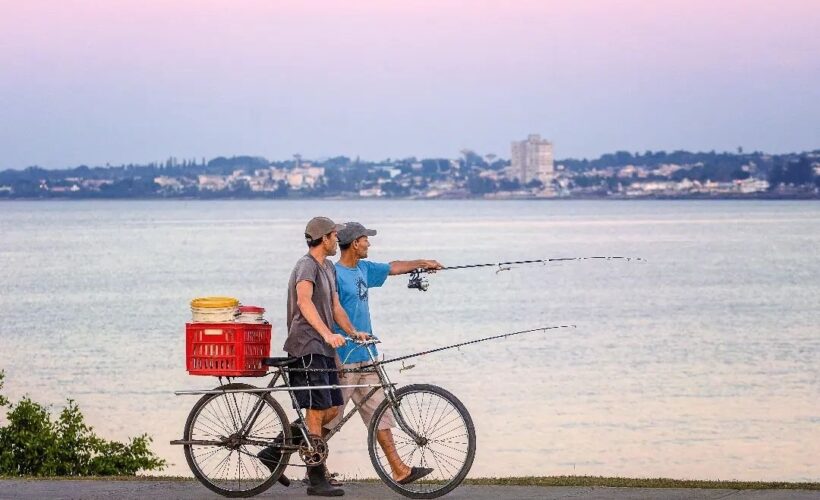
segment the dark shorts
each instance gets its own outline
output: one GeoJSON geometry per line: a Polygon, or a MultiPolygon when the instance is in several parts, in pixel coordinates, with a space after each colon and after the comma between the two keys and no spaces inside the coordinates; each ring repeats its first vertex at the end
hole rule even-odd
{"type": "MultiPolygon", "coordinates": [[[[335,358],[328,357],[320,354],[310,354],[300,358],[289,366],[291,370],[302,368],[313,369],[328,369],[334,371],[317,371],[313,372],[289,371],[291,387],[339,385],[339,380],[335,358]]],[[[340,389],[313,389],[293,391],[293,393],[300,407],[321,410],[327,409],[334,406],[339,406],[343,404],[344,400],[340,389]]]]}

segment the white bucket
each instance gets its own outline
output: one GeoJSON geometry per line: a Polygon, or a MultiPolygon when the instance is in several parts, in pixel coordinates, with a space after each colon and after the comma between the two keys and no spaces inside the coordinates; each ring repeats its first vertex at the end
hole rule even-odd
{"type": "Polygon", "coordinates": [[[266,322],[263,316],[265,309],[257,306],[240,306],[238,315],[236,318],[236,322],[240,323],[261,324],[265,324],[266,322]]]}
{"type": "Polygon", "coordinates": [[[193,323],[218,323],[235,322],[238,311],[238,307],[214,308],[199,308],[191,307],[193,323]]]}
{"type": "Polygon", "coordinates": [[[267,324],[266,320],[259,314],[252,314],[244,313],[246,314],[241,314],[236,317],[235,322],[239,323],[260,324],[267,324]]]}

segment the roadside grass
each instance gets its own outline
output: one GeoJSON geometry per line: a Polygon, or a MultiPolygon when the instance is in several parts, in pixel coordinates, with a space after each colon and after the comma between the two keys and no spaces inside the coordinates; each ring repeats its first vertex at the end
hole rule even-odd
{"type": "MultiPolygon", "coordinates": [[[[462,484],[469,485],[510,486],[565,487],[602,487],[712,489],[755,490],[820,490],[820,482],[781,482],[686,480],[663,478],[632,478],[589,476],[526,476],[525,477],[467,478],[462,484]]],[[[162,481],[175,482],[195,481],[194,478],[178,476],[79,476],[45,477],[23,476],[8,476],[0,475],[1,480],[29,480],[40,481],[44,480],[121,481],[162,481]]],[[[344,478],[347,482],[376,483],[382,482],[375,478],[344,478]]]]}
{"type": "Polygon", "coordinates": [[[120,481],[124,482],[129,481],[161,481],[174,482],[195,481],[194,477],[172,476],[125,475],[101,476],[36,476],[26,475],[22,476],[4,475],[0,474],[0,480],[40,481],[120,481]]]}
{"type": "Polygon", "coordinates": [[[632,478],[589,476],[529,476],[525,477],[479,478],[467,478],[463,484],[477,485],[544,486],[613,487],[646,488],[680,488],[748,490],[763,489],[787,489],[820,490],[820,483],[814,482],[773,482],[706,480],[683,480],[664,478],[632,478]]]}

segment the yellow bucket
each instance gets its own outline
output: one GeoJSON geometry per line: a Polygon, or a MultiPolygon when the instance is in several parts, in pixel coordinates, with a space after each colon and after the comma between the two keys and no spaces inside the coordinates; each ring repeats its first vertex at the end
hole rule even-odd
{"type": "Polygon", "coordinates": [[[230,297],[224,297],[214,296],[212,297],[203,297],[192,300],[190,304],[192,308],[202,309],[223,308],[230,308],[237,307],[239,303],[238,299],[230,297]]]}

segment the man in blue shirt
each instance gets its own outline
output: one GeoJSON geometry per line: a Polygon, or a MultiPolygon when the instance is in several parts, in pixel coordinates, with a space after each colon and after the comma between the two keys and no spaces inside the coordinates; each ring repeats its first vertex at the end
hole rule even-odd
{"type": "MultiPolygon", "coordinates": [[[[338,233],[341,256],[335,267],[339,300],[356,331],[373,334],[369,308],[369,289],[382,286],[389,275],[405,274],[420,268],[433,271],[442,268],[441,264],[434,260],[393,261],[389,263],[378,263],[365,260],[370,246],[369,237],[376,235],[376,231],[366,228],[358,222],[349,222],[338,233]]],[[[392,418],[392,412],[387,412],[378,425],[377,439],[391,467],[394,480],[401,484],[413,482],[429,474],[433,469],[422,467],[410,467],[402,461],[396,450],[391,429],[395,424],[392,418]]],[[[362,405],[362,401],[370,388],[342,389],[343,402],[342,410],[350,399],[362,407],[359,412],[366,426],[370,424],[375,410],[385,397],[380,390],[362,405]]],[[[364,349],[350,341],[337,349],[337,354],[344,368],[355,368],[371,363],[371,359],[364,349]]],[[[379,380],[375,373],[342,373],[339,380],[341,385],[378,384],[379,380]]],[[[337,418],[324,426],[330,430],[340,421],[344,413],[340,410],[337,418]]],[[[334,331],[344,336],[345,332],[338,325],[334,325],[334,331]]],[[[376,355],[375,346],[370,346],[374,355],[376,355]]]]}

